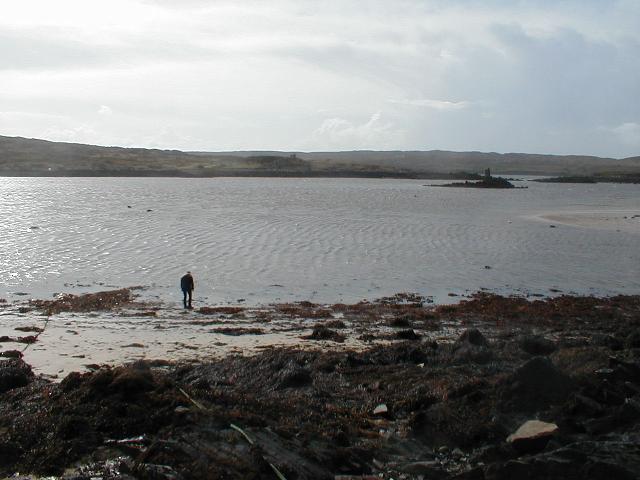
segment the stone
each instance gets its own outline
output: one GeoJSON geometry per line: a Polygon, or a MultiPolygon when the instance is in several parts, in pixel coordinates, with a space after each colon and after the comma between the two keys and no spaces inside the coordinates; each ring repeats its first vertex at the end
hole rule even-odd
{"type": "Polygon", "coordinates": [[[0,394],[13,389],[25,386],[33,379],[34,375],[29,365],[19,358],[9,358],[11,359],[0,361],[0,394]]]}
{"type": "Polygon", "coordinates": [[[401,330],[395,333],[395,337],[399,339],[410,340],[418,340],[422,337],[416,333],[413,329],[409,329],[405,330],[401,330]]]}
{"type": "Polygon", "coordinates": [[[511,384],[509,389],[504,393],[503,405],[522,412],[533,412],[545,409],[552,405],[558,405],[563,403],[574,389],[574,381],[567,375],[562,372],[546,357],[534,357],[516,370],[507,381],[511,384]]]}
{"type": "Polygon", "coordinates": [[[507,438],[507,442],[511,444],[519,453],[530,453],[539,451],[543,449],[551,438],[559,429],[555,423],[549,423],[536,420],[529,420],[523,424],[512,434],[507,438]]]}
{"type": "Polygon", "coordinates": [[[388,408],[386,404],[378,404],[373,411],[373,414],[376,415],[384,415],[388,413],[388,408]]]}
{"type": "Polygon", "coordinates": [[[453,346],[453,359],[455,363],[486,363],[493,358],[492,352],[489,348],[489,343],[481,332],[477,328],[472,328],[464,331],[453,346]]]}
{"type": "Polygon", "coordinates": [[[628,334],[625,340],[625,344],[626,348],[640,348],[640,327],[639,329],[635,329],[635,330],[628,334]]]}
{"type": "Polygon", "coordinates": [[[0,352],[0,357],[9,358],[22,358],[23,356],[22,352],[21,352],[17,350],[8,350],[6,351],[0,352]]]}
{"type": "Polygon", "coordinates": [[[312,379],[310,371],[295,362],[290,361],[277,373],[277,388],[283,389],[284,388],[299,388],[312,383],[312,379]]]}
{"type": "Polygon", "coordinates": [[[479,330],[475,328],[471,328],[464,331],[460,336],[456,342],[456,344],[461,344],[465,343],[473,345],[478,346],[488,347],[488,342],[484,336],[479,330]]]}
{"type": "Polygon", "coordinates": [[[556,345],[552,341],[547,339],[544,337],[536,335],[523,335],[518,340],[518,344],[522,350],[531,355],[548,355],[552,353],[556,350],[556,345]]]}
{"type": "Polygon", "coordinates": [[[448,478],[448,474],[444,471],[442,469],[439,462],[435,461],[419,461],[406,464],[401,468],[401,471],[410,475],[420,475],[430,479],[448,478]]]}

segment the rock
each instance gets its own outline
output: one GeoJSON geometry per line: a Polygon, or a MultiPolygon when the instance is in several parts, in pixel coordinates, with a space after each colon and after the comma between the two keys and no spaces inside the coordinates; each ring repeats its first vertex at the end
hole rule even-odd
{"type": "Polygon", "coordinates": [[[567,375],[558,370],[547,357],[534,357],[515,371],[507,381],[509,387],[503,394],[503,406],[523,412],[533,412],[547,408],[552,405],[558,405],[565,401],[574,388],[574,381],[567,375]]]}
{"type": "Polygon", "coordinates": [[[125,367],[117,370],[108,388],[110,392],[116,392],[128,396],[135,396],[154,389],[155,385],[153,377],[151,373],[148,369],[141,369],[130,367],[125,367]]]}
{"type": "Polygon", "coordinates": [[[334,330],[328,328],[323,325],[316,325],[310,335],[302,337],[303,338],[311,340],[329,340],[337,342],[344,342],[345,336],[339,333],[334,330]]]}
{"type": "Polygon", "coordinates": [[[550,439],[559,429],[555,423],[549,423],[536,420],[529,420],[522,425],[512,434],[507,438],[507,442],[511,444],[515,449],[521,453],[530,453],[542,450],[546,445],[550,439]]]}
{"type": "Polygon", "coordinates": [[[0,394],[16,388],[24,386],[31,382],[34,376],[31,367],[22,360],[18,358],[12,358],[0,362],[0,394]]]}
{"type": "Polygon", "coordinates": [[[523,335],[518,340],[518,344],[522,350],[531,355],[548,355],[552,353],[556,350],[556,345],[552,341],[537,335],[523,335]]]}
{"type": "Polygon", "coordinates": [[[420,475],[430,479],[439,479],[448,477],[448,474],[444,471],[442,469],[439,462],[435,461],[419,461],[406,464],[400,468],[401,472],[411,475],[420,475]]]}
{"type": "Polygon", "coordinates": [[[82,375],[78,372],[71,372],[61,381],[60,385],[62,392],[69,392],[78,388],[82,383],[83,379],[82,375]]]}
{"type": "Polygon", "coordinates": [[[600,435],[609,433],[622,427],[628,427],[637,423],[640,418],[640,402],[632,398],[628,398],[619,406],[609,409],[609,415],[592,419],[585,421],[583,425],[586,431],[594,435],[600,435]]]}
{"type": "Polygon", "coordinates": [[[489,347],[489,343],[478,329],[473,328],[465,330],[453,345],[453,361],[457,363],[486,363],[492,359],[493,355],[489,347]]]}
{"type": "Polygon", "coordinates": [[[298,388],[310,384],[312,381],[311,375],[308,369],[302,367],[298,364],[296,362],[290,361],[278,372],[277,381],[277,388],[298,388]]]}
{"type": "Polygon", "coordinates": [[[17,350],[8,350],[6,351],[0,352],[0,357],[9,358],[22,358],[23,356],[22,352],[21,352],[17,350]]]}
{"type": "Polygon", "coordinates": [[[399,339],[410,340],[418,340],[422,337],[416,333],[413,329],[408,329],[406,330],[401,330],[397,332],[396,331],[395,337],[399,339]]]}
{"type": "Polygon", "coordinates": [[[485,471],[485,480],[538,479],[587,480],[626,480],[637,479],[640,472],[640,459],[635,438],[618,441],[588,441],[572,443],[564,447],[548,452],[490,465],[485,471]]]}
{"type": "Polygon", "coordinates": [[[626,348],[640,348],[640,329],[636,329],[630,333],[626,338],[625,340],[625,344],[626,348]]]}
{"type": "Polygon", "coordinates": [[[404,316],[393,318],[388,324],[392,327],[410,327],[411,325],[411,317],[408,315],[402,315],[404,316]]]}
{"type": "Polygon", "coordinates": [[[454,480],[485,480],[483,468],[479,466],[460,473],[450,478],[454,480]]]}
{"type": "Polygon", "coordinates": [[[604,408],[601,404],[594,400],[590,398],[580,394],[575,394],[573,397],[573,402],[574,404],[572,410],[573,413],[581,413],[591,417],[599,415],[603,413],[604,408]]]}
{"type": "Polygon", "coordinates": [[[488,342],[484,336],[479,330],[475,328],[471,328],[464,331],[460,336],[456,342],[456,345],[467,344],[478,346],[488,347],[489,346],[488,342]]]}
{"type": "Polygon", "coordinates": [[[620,381],[625,381],[640,382],[640,363],[623,361],[614,357],[609,357],[609,368],[613,370],[610,379],[614,379],[620,381]]]}
{"type": "Polygon", "coordinates": [[[384,415],[388,413],[388,408],[386,404],[379,404],[374,408],[373,413],[375,415],[384,415]]]}
{"type": "Polygon", "coordinates": [[[595,334],[592,338],[592,343],[599,346],[603,346],[608,348],[614,351],[618,351],[622,349],[624,345],[622,341],[618,338],[612,335],[599,334],[595,334]]]}

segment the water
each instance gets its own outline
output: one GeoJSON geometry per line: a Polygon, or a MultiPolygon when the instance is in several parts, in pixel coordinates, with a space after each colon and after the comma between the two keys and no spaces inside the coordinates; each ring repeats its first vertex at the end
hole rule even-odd
{"type": "Polygon", "coordinates": [[[0,178],[0,298],[46,298],[57,292],[81,292],[136,285],[148,286],[144,295],[171,303],[180,303],[179,278],[188,269],[196,276],[195,305],[244,301],[249,304],[301,299],[321,302],[354,301],[408,291],[433,296],[436,301],[446,301],[448,292],[465,293],[483,288],[502,293],[527,292],[548,294],[550,289],[589,294],[640,293],[640,216],[640,189],[640,185],[588,184],[570,185],[523,182],[530,188],[521,190],[456,189],[425,187],[425,180],[229,178],[215,179],[49,178],[0,178]],[[560,212],[564,215],[547,222],[538,216],[560,212]],[[577,212],[582,214],[582,221],[574,222],[577,212]]]}

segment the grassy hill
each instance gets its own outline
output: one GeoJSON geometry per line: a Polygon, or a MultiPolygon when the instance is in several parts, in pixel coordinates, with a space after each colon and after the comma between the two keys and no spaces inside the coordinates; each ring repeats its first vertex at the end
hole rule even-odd
{"type": "Polygon", "coordinates": [[[586,156],[566,156],[511,153],[506,154],[474,152],[416,151],[287,152],[271,151],[217,152],[186,152],[175,150],[109,147],[0,136],[0,176],[173,176],[196,177],[231,176],[312,176],[430,178],[469,178],[460,172],[478,173],[488,167],[497,174],[574,175],[640,174],[640,157],[617,159],[586,156]]]}

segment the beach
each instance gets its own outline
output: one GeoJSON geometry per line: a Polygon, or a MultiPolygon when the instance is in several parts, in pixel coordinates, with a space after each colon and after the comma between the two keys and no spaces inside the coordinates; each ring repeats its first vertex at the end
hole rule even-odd
{"type": "Polygon", "coordinates": [[[205,307],[179,316],[242,339],[242,350],[209,356],[210,350],[196,353],[188,360],[149,357],[131,335],[122,351],[136,351],[126,363],[88,365],[80,372],[62,373],[56,378],[35,373],[27,361],[31,350],[45,345],[50,325],[64,324],[72,313],[80,317],[145,313],[135,318],[157,324],[158,306],[140,302],[133,288],[30,302],[30,320],[49,318],[42,331],[17,328],[2,343],[0,415],[2,475],[20,473],[59,478],[267,478],[332,479],[405,478],[507,479],[526,474],[534,478],[610,478],[636,478],[640,470],[637,429],[640,418],[640,297],[631,295],[602,298],[561,295],[551,298],[475,294],[449,305],[435,305],[417,294],[404,294],[351,304],[288,303],[258,309],[239,307],[205,307]],[[268,330],[293,341],[244,349],[268,330]]]}
{"type": "Polygon", "coordinates": [[[535,217],[541,221],[549,222],[555,224],[610,231],[630,233],[636,235],[640,234],[640,209],[630,210],[617,210],[594,211],[563,211],[544,213],[540,214],[535,217]]]}

